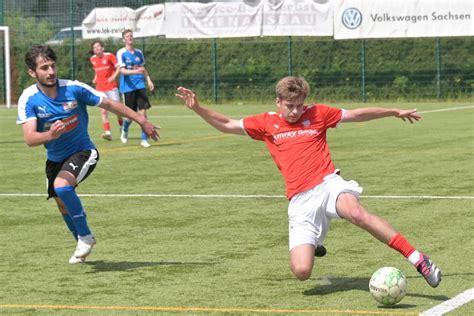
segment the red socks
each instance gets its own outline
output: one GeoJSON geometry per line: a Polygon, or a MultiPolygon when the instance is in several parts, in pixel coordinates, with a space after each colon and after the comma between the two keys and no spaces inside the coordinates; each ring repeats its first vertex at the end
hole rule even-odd
{"type": "Polygon", "coordinates": [[[103,123],[103,127],[104,131],[110,131],[110,124],[108,121],[107,123],[103,123]]]}
{"type": "Polygon", "coordinates": [[[415,248],[399,233],[398,233],[388,242],[388,246],[396,250],[401,253],[404,257],[408,258],[415,250],[415,248]]]}

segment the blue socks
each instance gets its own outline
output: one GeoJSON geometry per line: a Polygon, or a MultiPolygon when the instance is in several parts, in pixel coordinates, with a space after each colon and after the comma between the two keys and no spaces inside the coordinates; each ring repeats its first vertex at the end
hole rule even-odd
{"type": "Polygon", "coordinates": [[[69,214],[62,214],[64,221],[75,239],[78,240],[78,235],[73,222],[72,219],[69,214]]]}
{"type": "Polygon", "coordinates": [[[141,133],[141,139],[143,140],[147,140],[148,138],[147,134],[143,131],[141,133]]]}
{"type": "MultiPolygon", "coordinates": [[[[123,122],[123,128],[124,132],[128,133],[130,125],[132,124],[132,121],[128,120],[129,119],[124,119],[123,122]]],[[[141,133],[141,138],[142,140],[146,140],[148,139],[148,135],[143,131],[141,133]]]]}
{"type": "Polygon", "coordinates": [[[92,234],[87,223],[86,216],[84,211],[80,200],[72,186],[66,186],[64,187],[55,188],[55,191],[58,196],[63,202],[70,216],[70,218],[74,226],[75,230],[79,236],[84,236],[92,234]]]}
{"type": "Polygon", "coordinates": [[[124,132],[128,133],[130,125],[132,124],[132,121],[129,120],[124,118],[123,123],[123,128],[124,132]]]}

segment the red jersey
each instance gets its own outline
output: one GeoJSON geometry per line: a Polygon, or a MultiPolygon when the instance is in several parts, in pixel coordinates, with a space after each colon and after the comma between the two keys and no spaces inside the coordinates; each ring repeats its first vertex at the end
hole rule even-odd
{"type": "Polygon", "coordinates": [[[112,76],[115,71],[115,69],[118,65],[117,60],[115,55],[110,53],[104,52],[101,57],[94,55],[90,57],[90,62],[91,62],[96,75],[96,90],[104,92],[105,91],[109,91],[119,86],[115,80],[110,83],[106,81],[112,76]]]}
{"type": "Polygon", "coordinates": [[[269,112],[249,117],[243,119],[243,127],[247,134],[254,139],[264,141],[274,161],[285,179],[287,196],[290,200],[295,195],[311,188],[322,182],[325,176],[334,172],[335,168],[330,156],[329,149],[326,139],[326,129],[335,127],[342,120],[342,110],[319,104],[311,106],[305,106],[303,114],[296,123],[289,123],[281,117],[280,113],[269,112]]]}

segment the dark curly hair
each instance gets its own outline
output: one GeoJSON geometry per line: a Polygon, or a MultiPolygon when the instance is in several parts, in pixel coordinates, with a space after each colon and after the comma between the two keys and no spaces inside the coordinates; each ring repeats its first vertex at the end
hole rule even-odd
{"type": "Polygon", "coordinates": [[[32,71],[36,70],[37,64],[36,59],[37,61],[37,57],[42,57],[47,60],[51,60],[56,61],[57,57],[54,51],[47,45],[32,45],[28,50],[25,55],[25,62],[29,69],[34,70],[32,71]]]}

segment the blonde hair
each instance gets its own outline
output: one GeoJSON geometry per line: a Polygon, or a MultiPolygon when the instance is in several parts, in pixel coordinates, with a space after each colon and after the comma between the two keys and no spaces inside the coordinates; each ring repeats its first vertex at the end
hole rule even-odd
{"type": "Polygon", "coordinates": [[[292,100],[301,98],[305,98],[309,95],[310,89],[309,85],[306,80],[302,77],[287,76],[278,81],[275,88],[277,98],[281,100],[292,100]]]}

